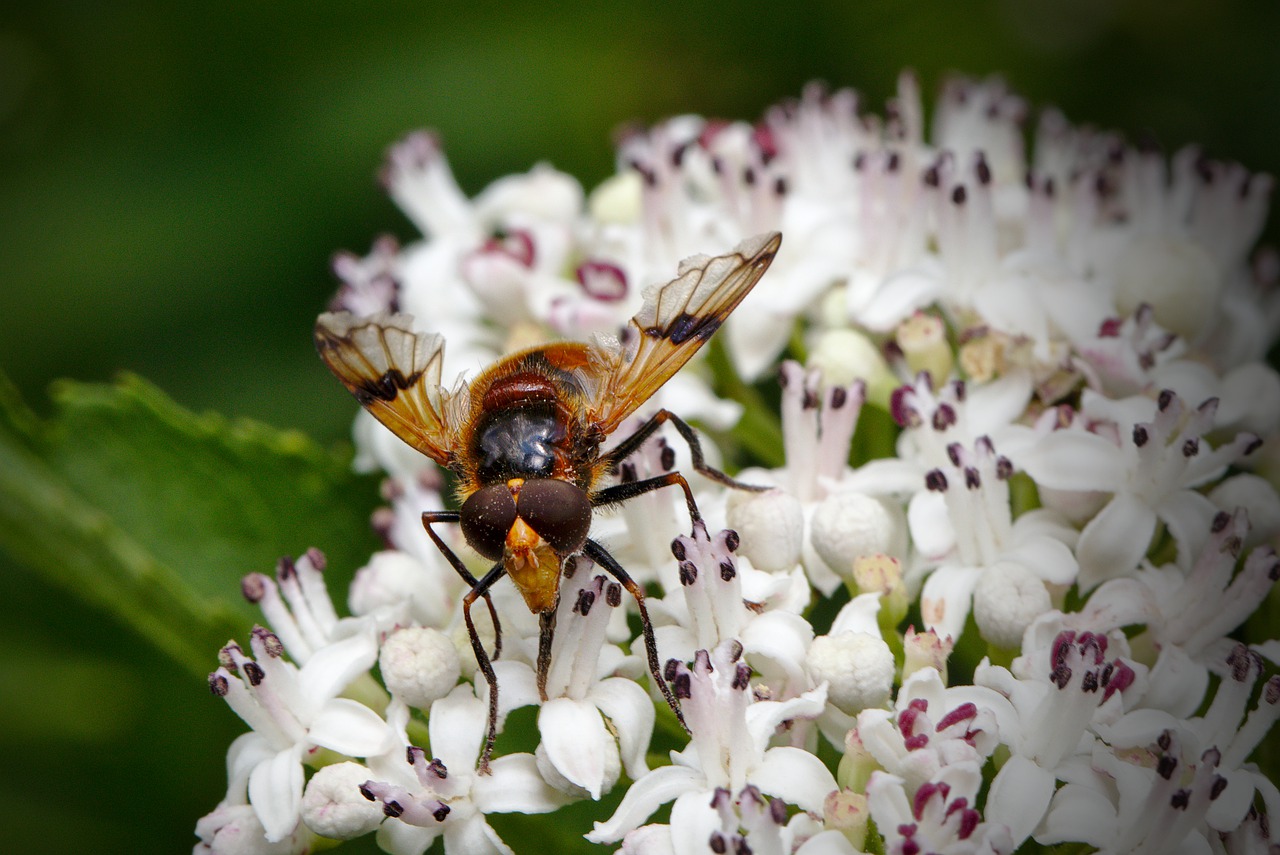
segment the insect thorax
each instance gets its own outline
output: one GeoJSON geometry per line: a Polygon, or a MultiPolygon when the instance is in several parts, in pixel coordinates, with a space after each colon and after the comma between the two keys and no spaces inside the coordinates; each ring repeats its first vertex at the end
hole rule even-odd
{"type": "Polygon", "coordinates": [[[481,484],[501,483],[513,478],[553,478],[565,465],[568,450],[565,446],[567,437],[566,427],[553,402],[535,402],[528,405],[504,408],[484,415],[474,435],[474,451],[478,462],[477,475],[481,484]]]}

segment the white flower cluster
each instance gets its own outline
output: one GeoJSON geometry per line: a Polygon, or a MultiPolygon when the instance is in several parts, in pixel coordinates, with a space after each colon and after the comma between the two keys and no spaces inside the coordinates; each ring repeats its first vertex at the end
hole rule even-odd
{"type": "MultiPolygon", "coordinates": [[[[854,93],[813,87],[751,124],[679,117],[621,139],[617,174],[590,193],[546,165],[497,181],[472,200],[459,191],[435,137],[416,132],[391,149],[383,180],[423,237],[407,245],[380,238],[368,256],[338,255],[335,307],[363,315],[399,310],[448,340],[444,377],[475,371],[517,347],[617,330],[640,308],[641,286],[670,279],[683,256],[724,252],[749,235],[777,229],[785,240],[770,271],[717,337],[748,396],[755,444],[777,441],[773,463],[736,476],[771,489],[751,494],[688,474],[706,523],[689,524],[678,490],[650,492],[594,520],[592,533],[647,592],[660,659],[689,733],[683,734],[650,677],[630,595],[582,555],[565,563],[544,700],[536,683],[539,625],[510,584],[498,583],[476,623],[500,685],[498,716],[535,704],[537,734],[504,734],[491,765],[479,769],[489,698],[460,615],[467,587],[422,530],[421,512],[446,508],[443,473],[365,414],[356,421],[357,466],[385,472],[387,506],[374,520],[387,545],[356,574],[348,618],[339,619],[325,591],[318,552],[244,582],[272,629],[255,628],[248,650],[229,643],[209,684],[252,729],[230,747],[227,798],[197,825],[197,853],[306,852],[372,832],[387,853],[419,855],[439,837],[449,855],[512,851],[485,819],[496,812],[542,813],[625,786],[618,809],[581,833],[629,853],[1008,853],[1029,842],[1084,844],[1109,853],[1263,853],[1280,845],[1280,789],[1251,758],[1280,712],[1280,641],[1239,634],[1280,576],[1280,375],[1264,361],[1280,330],[1280,261],[1254,246],[1265,221],[1272,180],[1186,147],[1171,156],[1043,111],[1037,118],[997,80],[946,83],[927,135],[917,83],[905,74],[884,118],[863,112],[854,93]],[[851,447],[873,407],[896,423],[893,454],[850,467],[851,447]],[[649,753],[656,728],[684,746],[666,758],[649,753]],[[762,404],[780,386],[780,415],[762,404]]],[[[714,430],[730,429],[744,412],[692,364],[650,401],[714,430]]],[[[625,481],[678,469],[688,446],[659,432],[620,468],[625,481]]],[[[478,577],[488,567],[444,526],[440,531],[478,577]]]]}

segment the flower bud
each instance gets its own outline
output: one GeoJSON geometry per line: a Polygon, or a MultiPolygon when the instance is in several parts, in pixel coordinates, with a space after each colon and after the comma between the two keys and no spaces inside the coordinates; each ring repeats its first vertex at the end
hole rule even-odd
{"type": "Polygon", "coordinates": [[[359,787],[372,776],[369,768],[354,762],[342,762],[321,768],[310,778],[302,799],[301,810],[302,818],[307,827],[321,836],[338,840],[348,840],[375,831],[384,817],[381,803],[364,798],[359,787]]]}
{"type": "Polygon", "coordinates": [[[806,368],[819,370],[825,386],[848,385],[859,379],[867,383],[867,399],[881,407],[887,407],[890,395],[898,382],[877,347],[864,335],[852,329],[835,327],[819,336],[808,356],[806,368]]]}
{"type": "Polygon", "coordinates": [[[994,647],[1004,650],[1016,650],[1020,647],[1025,630],[1035,618],[1051,609],[1051,599],[1043,582],[1024,566],[1008,562],[1000,562],[984,570],[978,580],[973,593],[973,614],[982,638],[994,647]]]}
{"type": "Polygon", "coordinates": [[[838,790],[830,793],[824,801],[823,812],[823,823],[826,828],[839,830],[858,851],[863,851],[866,841],[868,822],[870,815],[866,794],[846,790],[838,790]]]}
{"type": "Polygon", "coordinates": [[[895,340],[902,351],[912,375],[917,375],[924,370],[939,383],[950,376],[954,362],[950,344],[947,339],[945,325],[939,318],[921,312],[917,312],[901,323],[895,333],[895,340]]]}
{"type": "Polygon", "coordinates": [[[837,782],[843,791],[864,792],[867,781],[873,771],[881,768],[880,764],[866,746],[856,725],[846,732],[844,742],[845,750],[837,768],[837,782]]]}
{"type": "Polygon", "coordinates": [[[382,647],[379,658],[379,664],[385,684],[393,695],[412,707],[426,709],[436,700],[448,694],[457,683],[460,675],[460,662],[457,650],[452,641],[440,631],[425,627],[411,627],[398,630],[389,637],[382,647]]]}
{"type": "Polygon", "coordinates": [[[1110,272],[1115,284],[1116,305],[1123,314],[1129,314],[1145,303],[1151,305],[1157,322],[1166,329],[1190,340],[1196,339],[1204,326],[1216,316],[1215,308],[1221,288],[1221,277],[1208,253],[1194,240],[1171,235],[1150,234],[1133,237],[1118,254],[1110,272]]]}
{"type": "Polygon", "coordinates": [[[815,508],[811,525],[811,543],[820,558],[836,573],[847,580],[853,577],[854,561],[863,556],[893,553],[898,540],[900,524],[884,503],[864,494],[847,491],[830,495],[815,508]]]}
{"type": "Polygon", "coordinates": [[[729,527],[741,535],[740,554],[747,558],[755,568],[771,572],[792,569],[800,560],[804,531],[804,517],[802,505],[796,497],[781,490],[774,489],[763,493],[743,493],[730,497],[727,515],[729,527]]]}
{"type": "Polygon", "coordinates": [[[947,673],[946,664],[954,645],[951,639],[941,639],[933,628],[919,633],[913,627],[909,627],[904,635],[904,659],[901,678],[904,683],[912,674],[925,668],[932,668],[938,672],[945,683],[947,673]]]}
{"type": "Polygon", "coordinates": [[[814,684],[828,681],[828,700],[843,712],[853,715],[865,708],[885,706],[889,700],[895,673],[895,662],[889,647],[882,639],[866,632],[846,632],[831,636],[820,636],[814,639],[806,655],[805,666],[814,684]]]}
{"type": "Polygon", "coordinates": [[[642,179],[636,170],[625,170],[599,184],[589,195],[587,205],[592,218],[602,223],[632,224],[639,219],[642,207],[642,179]]]}

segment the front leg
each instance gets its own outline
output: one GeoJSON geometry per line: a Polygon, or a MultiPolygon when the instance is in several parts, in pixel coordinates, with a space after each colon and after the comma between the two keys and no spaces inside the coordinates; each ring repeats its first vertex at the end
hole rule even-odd
{"type": "Polygon", "coordinates": [[[485,651],[470,614],[470,609],[475,600],[481,597],[488,599],[487,592],[490,586],[506,573],[500,561],[481,579],[474,586],[463,598],[463,615],[475,657],[488,685],[489,692],[487,732],[486,741],[477,768],[478,774],[490,775],[490,761],[496,739],[496,731],[498,712],[498,682],[490,660],[485,651]]]}
{"type": "MultiPolygon", "coordinates": [[[[432,527],[432,523],[457,523],[461,515],[457,511],[429,511],[422,514],[423,525],[432,541],[457,573],[473,590],[478,586],[478,581],[449,546],[442,540],[432,527]]],[[[495,632],[495,648],[492,660],[500,659],[502,647],[501,634],[501,627],[497,613],[490,596],[486,589],[482,594],[487,606],[495,632]]]]}

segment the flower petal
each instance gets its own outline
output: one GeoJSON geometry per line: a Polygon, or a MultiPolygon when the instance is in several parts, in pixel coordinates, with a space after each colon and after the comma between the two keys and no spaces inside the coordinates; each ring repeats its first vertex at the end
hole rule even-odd
{"type": "Polygon", "coordinates": [[[1008,760],[992,782],[986,803],[985,816],[988,822],[1001,823],[1008,827],[1015,844],[1020,844],[1033,832],[1048,808],[1054,793],[1055,778],[1052,774],[1024,756],[1015,754],[1008,760]]]}
{"type": "Polygon", "coordinates": [[[1178,565],[1189,569],[1208,542],[1212,521],[1218,511],[1216,505],[1204,495],[1193,490],[1179,490],[1165,497],[1155,509],[1157,516],[1165,523],[1177,546],[1178,565]]]}
{"type": "Polygon", "coordinates": [[[514,855],[513,850],[503,842],[496,832],[489,826],[482,813],[476,813],[463,819],[444,823],[445,852],[450,853],[467,853],[467,855],[514,855]]]}
{"type": "Polygon", "coordinates": [[[443,831],[443,826],[428,828],[420,827],[397,821],[384,821],[379,828],[375,837],[379,849],[392,855],[422,855],[443,831]]]}
{"type": "Polygon", "coordinates": [[[565,698],[553,698],[543,703],[538,716],[538,727],[547,758],[565,779],[588,792],[593,800],[599,800],[603,788],[606,764],[605,751],[618,751],[612,738],[606,730],[599,710],[592,703],[565,698]]]}
{"type": "Polygon", "coordinates": [[[612,843],[621,840],[624,835],[641,824],[662,805],[688,792],[705,788],[707,784],[701,771],[684,766],[665,766],[652,771],[631,785],[612,816],[604,822],[596,822],[592,831],[585,838],[594,843],[612,843]]]}
{"type": "MultiPolygon", "coordinates": [[[[1054,796],[1042,829],[1036,836],[1036,842],[1047,845],[1063,842],[1081,842],[1103,847],[1116,841],[1120,830],[1115,815],[1115,809],[1103,794],[1092,787],[1071,783],[1062,786],[1054,796]]],[[[987,818],[991,820],[993,799],[989,793],[986,812],[987,818]]],[[[1014,836],[1015,843],[1021,839],[1014,836]]]]}
{"type": "Polygon", "coordinates": [[[837,788],[835,778],[815,755],[796,747],[780,746],[766,750],[762,763],[750,774],[751,782],[757,785],[761,791],[806,810],[821,813],[826,797],[837,788]]]}
{"type": "Polygon", "coordinates": [[[318,705],[328,699],[336,697],[353,681],[362,674],[369,671],[377,660],[377,645],[371,632],[358,632],[339,641],[326,645],[315,652],[299,670],[299,678],[304,694],[318,705]]]}
{"type": "Polygon", "coordinates": [[[487,705],[475,697],[470,686],[460,685],[447,696],[434,702],[429,712],[428,727],[430,743],[433,754],[445,764],[446,768],[471,770],[475,766],[487,728],[488,716],[487,705]]]}
{"type": "Polygon", "coordinates": [[[304,778],[301,762],[302,745],[296,745],[278,753],[273,757],[255,767],[249,777],[248,792],[250,802],[265,832],[266,839],[270,842],[278,842],[290,834],[299,821],[304,778]]]}
{"type": "Polygon", "coordinates": [[[490,766],[491,774],[487,776],[477,775],[472,783],[471,798],[478,809],[484,813],[516,813],[533,814],[550,812],[570,802],[570,797],[554,789],[544,781],[538,771],[534,755],[527,753],[509,754],[492,760],[490,766]]]}
{"type": "Polygon", "coordinates": [[[687,793],[677,798],[672,807],[670,821],[672,842],[675,855],[704,855],[709,851],[708,844],[712,834],[722,830],[722,823],[720,813],[713,805],[713,797],[707,791],[687,793]]]}
{"type": "Polygon", "coordinates": [[[1012,460],[1017,467],[1027,472],[1038,484],[1060,490],[1113,492],[1121,488],[1127,467],[1122,450],[1103,437],[1080,430],[1060,430],[1052,433],[1027,446],[1012,460]]]}
{"type": "Polygon", "coordinates": [[[655,720],[654,703],[642,687],[634,681],[622,678],[607,678],[594,685],[587,696],[610,721],[618,736],[619,752],[627,775],[635,781],[648,772],[645,756],[651,738],[655,720]]]}
{"type": "Polygon", "coordinates": [[[928,576],[921,592],[920,601],[921,611],[926,627],[935,631],[940,638],[959,639],[971,607],[973,590],[981,573],[981,568],[958,564],[950,564],[940,567],[928,576]]]}
{"type": "Polygon", "coordinates": [[[911,499],[908,505],[907,518],[912,543],[920,555],[931,561],[939,560],[955,547],[956,536],[946,504],[944,496],[939,492],[919,490],[911,499]]]}
{"type": "Polygon", "coordinates": [[[377,713],[356,701],[345,698],[335,698],[325,704],[313,721],[309,731],[310,740],[318,745],[351,757],[367,757],[385,752],[391,748],[393,740],[392,730],[377,713]]]}
{"type": "Polygon", "coordinates": [[[1042,581],[1052,584],[1064,586],[1071,584],[1075,580],[1078,570],[1077,560],[1067,545],[1054,537],[1033,535],[1025,538],[1018,538],[1018,542],[1001,555],[1002,559],[1024,566],[1042,581]]]}
{"type": "Polygon", "coordinates": [[[1156,525],[1156,514],[1144,503],[1132,494],[1118,493],[1084,528],[1079,539],[1076,552],[1080,568],[1078,583],[1081,591],[1088,591],[1106,579],[1131,575],[1146,552],[1156,525]]]}

